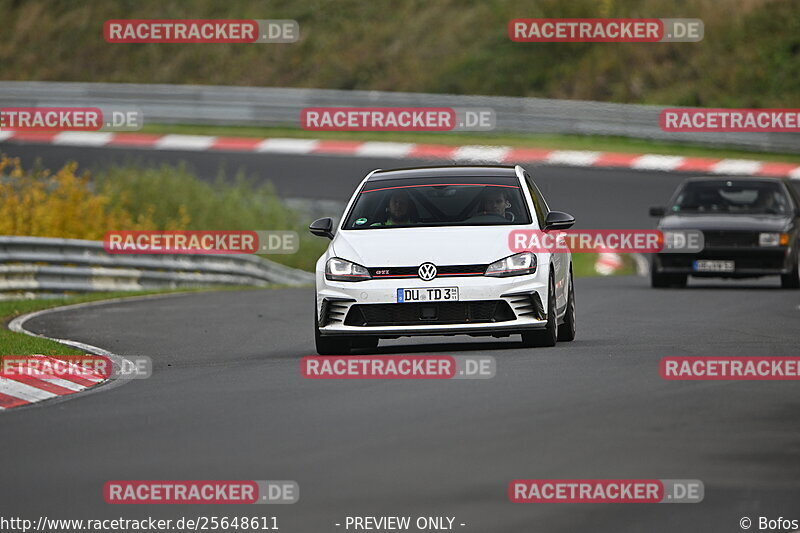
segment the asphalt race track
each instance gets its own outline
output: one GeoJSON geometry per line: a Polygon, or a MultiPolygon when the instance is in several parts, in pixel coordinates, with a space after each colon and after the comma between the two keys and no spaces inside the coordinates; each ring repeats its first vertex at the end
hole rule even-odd
{"type": "MultiPolygon", "coordinates": [[[[738,531],[741,516],[800,517],[800,396],[793,382],[671,382],[660,379],[657,365],[663,356],[719,355],[736,356],[799,355],[800,293],[780,290],[778,281],[690,282],[688,289],[652,290],[644,277],[577,279],[578,338],[546,349],[522,349],[517,337],[489,341],[464,337],[382,341],[380,354],[490,354],[497,359],[497,376],[489,380],[419,381],[311,381],[300,377],[300,357],[313,354],[313,289],[285,289],[179,295],[137,302],[117,303],[46,315],[25,324],[35,332],[90,343],[123,355],[149,355],[155,362],[152,378],[62,402],[4,413],[0,418],[2,435],[0,515],[58,518],[244,516],[275,514],[284,532],[345,531],[334,526],[349,515],[456,516],[456,530],[468,532],[590,531],[609,532],[738,531]],[[114,479],[274,479],[298,481],[301,495],[298,504],[278,506],[111,506],[102,501],[102,484],[114,479]],[[520,478],[701,479],[705,485],[705,500],[698,504],[511,504],[507,496],[508,482],[520,478]]],[[[664,203],[681,176],[652,172],[543,167],[533,170],[553,208],[575,213],[582,228],[649,228],[648,205],[664,203]]],[[[210,169],[222,160],[274,180],[282,195],[299,196],[311,179],[324,198],[345,199],[365,172],[375,166],[399,166],[397,161],[334,157],[164,153],[156,156],[210,169]]],[[[131,155],[123,150],[38,147],[3,144],[8,154],[57,160],[59,149],[88,166],[131,155]]]]}

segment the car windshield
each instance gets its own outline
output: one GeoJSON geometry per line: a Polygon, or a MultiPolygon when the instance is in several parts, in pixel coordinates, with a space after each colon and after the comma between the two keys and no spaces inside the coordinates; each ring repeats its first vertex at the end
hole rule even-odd
{"type": "Polygon", "coordinates": [[[732,181],[711,181],[689,182],[681,189],[671,209],[672,213],[679,212],[744,214],[787,214],[790,210],[789,199],[784,191],[777,183],[753,181],[732,181]]]}
{"type": "Polygon", "coordinates": [[[509,178],[449,178],[424,180],[414,179],[368,181],[359,194],[344,224],[344,229],[366,229],[410,227],[493,225],[531,224],[531,219],[517,180],[509,178]]]}

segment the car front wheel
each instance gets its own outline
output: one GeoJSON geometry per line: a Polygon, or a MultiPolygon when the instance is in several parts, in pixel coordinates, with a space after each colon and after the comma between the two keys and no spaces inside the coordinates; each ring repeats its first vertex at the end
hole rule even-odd
{"type": "Polygon", "coordinates": [[[781,275],[781,286],[785,289],[795,289],[800,288],[800,251],[795,251],[795,256],[793,268],[788,274],[781,275]]]}
{"type": "Polygon", "coordinates": [[[558,326],[558,336],[557,340],[567,342],[574,340],[576,332],[576,311],[575,304],[574,285],[571,271],[570,273],[570,282],[568,294],[567,307],[565,311],[564,322],[558,326]]]}
{"type": "Polygon", "coordinates": [[[315,311],[315,322],[314,326],[315,340],[315,344],[316,350],[319,355],[349,355],[351,347],[350,339],[346,337],[327,337],[321,336],[319,329],[318,318],[315,311]]]}
{"type": "Polygon", "coordinates": [[[528,347],[551,347],[556,345],[558,334],[558,330],[555,303],[555,283],[553,274],[551,273],[549,279],[547,314],[547,323],[544,329],[528,331],[522,333],[522,338],[523,346],[528,347]]]}

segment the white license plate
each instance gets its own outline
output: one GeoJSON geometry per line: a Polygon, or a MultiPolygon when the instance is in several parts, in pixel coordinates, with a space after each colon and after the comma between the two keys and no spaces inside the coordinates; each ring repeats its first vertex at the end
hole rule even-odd
{"type": "Polygon", "coordinates": [[[695,260],[693,267],[695,272],[721,272],[725,273],[734,272],[735,268],[735,264],[734,261],[717,260],[695,260]]]}
{"type": "Polygon", "coordinates": [[[457,287],[443,287],[441,288],[423,288],[397,289],[397,303],[427,302],[444,301],[459,301],[459,293],[457,287]]]}

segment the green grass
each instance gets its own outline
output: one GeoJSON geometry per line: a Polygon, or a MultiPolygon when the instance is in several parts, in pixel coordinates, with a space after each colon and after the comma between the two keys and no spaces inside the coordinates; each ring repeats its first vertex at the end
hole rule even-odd
{"type": "Polygon", "coordinates": [[[307,131],[297,128],[288,128],[221,126],[146,124],[141,132],[159,134],[191,134],[202,135],[263,138],[274,137],[367,141],[424,143],[454,145],[476,144],[481,145],[504,145],[516,147],[568,150],[582,150],[673,155],[716,158],[751,159],[800,163],[800,154],[773,153],[723,148],[717,148],[677,143],[668,143],[619,137],[598,136],[544,135],[473,133],[378,132],[347,132],[307,131]]]}
{"type": "MultiPolygon", "coordinates": [[[[573,261],[573,272],[575,277],[592,277],[600,275],[594,270],[594,265],[597,259],[597,254],[587,253],[575,253],[572,255],[573,261]]],[[[636,273],[635,263],[630,255],[626,254],[620,254],[623,261],[623,267],[612,275],[631,275],[636,273]]]]}
{"type": "Polygon", "coordinates": [[[699,0],[668,2],[661,0],[487,0],[471,2],[460,0],[261,0],[194,0],[188,3],[157,0],[72,2],[52,0],[0,1],[0,15],[4,31],[0,47],[0,78],[6,80],[162,83],[321,88],[544,97],[683,106],[726,107],[800,107],[800,8],[796,0],[699,0]],[[510,18],[569,18],[602,17],[701,18],[705,24],[704,40],[694,43],[513,43],[506,29],[510,18]],[[109,19],[295,19],[300,25],[300,41],[290,44],[108,44],[102,36],[103,22],[109,19]]]}

